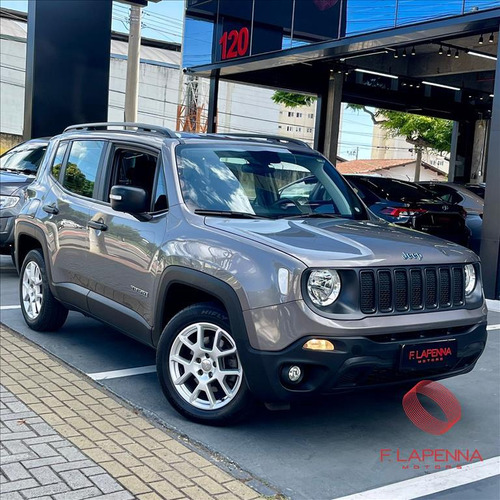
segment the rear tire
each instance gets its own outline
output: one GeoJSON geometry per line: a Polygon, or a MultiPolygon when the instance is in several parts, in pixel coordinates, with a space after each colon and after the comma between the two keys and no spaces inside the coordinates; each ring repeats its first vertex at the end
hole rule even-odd
{"type": "Polygon", "coordinates": [[[172,318],[163,331],[157,348],[157,372],[164,395],[173,407],[181,414],[192,421],[212,425],[223,425],[232,424],[246,417],[253,407],[254,400],[247,386],[236,345],[231,333],[229,321],[226,313],[213,303],[204,303],[187,307],[172,318]]]}
{"type": "Polygon", "coordinates": [[[68,315],[68,310],[59,302],[55,298],[50,289],[46,268],[42,252],[39,250],[31,250],[25,257],[20,273],[19,290],[21,308],[25,321],[30,328],[36,331],[55,331],[62,327],[68,315]]]}

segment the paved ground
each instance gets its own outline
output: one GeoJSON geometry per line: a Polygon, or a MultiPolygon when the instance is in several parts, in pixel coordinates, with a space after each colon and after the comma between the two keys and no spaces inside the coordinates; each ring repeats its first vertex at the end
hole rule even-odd
{"type": "MultiPolygon", "coordinates": [[[[195,424],[182,419],[165,401],[152,368],[155,354],[149,349],[97,322],[72,312],[65,326],[57,333],[40,334],[29,330],[25,325],[17,305],[17,275],[6,258],[2,263],[2,321],[77,369],[98,379],[99,383],[161,423],[218,457],[222,457],[291,498],[321,500],[350,495],[414,478],[426,481],[436,464],[427,460],[418,467],[405,469],[399,462],[380,461],[380,449],[390,449],[407,455],[414,449],[479,450],[484,461],[499,455],[500,418],[499,414],[500,358],[500,330],[491,330],[486,351],[473,372],[443,382],[458,398],[462,406],[462,419],[444,436],[434,436],[423,433],[408,420],[401,407],[401,391],[373,391],[336,397],[309,405],[295,406],[288,412],[259,411],[252,420],[230,428],[212,428],[195,424]]],[[[492,479],[472,479],[475,495],[483,499],[498,498],[500,484],[498,476],[492,479]]],[[[456,498],[470,498],[468,491],[472,486],[462,486],[454,493],[456,498]]],[[[500,325],[500,312],[489,313],[489,324],[500,325]]],[[[448,498],[442,492],[431,498],[448,498]]],[[[413,498],[421,496],[416,489],[413,498]]]]}
{"type": "Polygon", "coordinates": [[[128,500],[134,498],[101,467],[81,453],[78,449],[60,435],[40,417],[32,411],[9,391],[0,385],[1,426],[0,431],[1,438],[0,451],[0,489],[3,500],[21,500],[25,498],[38,498],[51,496],[56,500],[74,500],[88,498],[112,498],[116,500],[128,500]]]}
{"type": "Polygon", "coordinates": [[[190,498],[197,500],[251,500],[261,496],[242,481],[233,477],[141,416],[86,380],[20,337],[0,326],[0,356],[2,392],[1,429],[2,445],[0,487],[2,500],[14,500],[26,498],[68,500],[89,499],[124,500],[136,498],[142,500],[165,499],[169,500],[190,498]]]}

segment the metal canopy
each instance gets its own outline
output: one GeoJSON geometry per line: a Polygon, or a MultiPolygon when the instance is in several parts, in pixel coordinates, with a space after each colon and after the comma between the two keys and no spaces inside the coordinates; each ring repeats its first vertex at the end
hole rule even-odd
{"type": "Polygon", "coordinates": [[[493,91],[496,60],[470,55],[469,50],[496,57],[498,50],[498,39],[494,43],[478,44],[479,35],[498,31],[500,19],[500,8],[475,13],[325,42],[279,51],[238,60],[188,68],[187,72],[200,76],[208,77],[218,73],[221,79],[242,83],[318,95],[325,92],[325,84],[331,71],[347,71],[343,92],[345,101],[425,114],[457,120],[479,116],[487,118],[491,108],[490,95],[493,91]],[[361,69],[399,76],[399,85],[387,91],[363,85],[351,74],[357,69],[361,69]],[[424,80],[465,90],[457,94],[440,92],[434,88],[416,91],[415,85],[424,80]],[[408,53],[406,57],[401,57],[403,49],[408,53]],[[438,54],[441,46],[445,49],[443,54],[438,54]],[[448,49],[452,52],[451,58],[446,55],[448,49]],[[416,55],[410,55],[414,46],[416,55]],[[414,92],[404,92],[412,87],[414,92]],[[398,50],[398,59],[393,57],[398,50]],[[405,90],[405,81],[409,84],[405,90]]]}

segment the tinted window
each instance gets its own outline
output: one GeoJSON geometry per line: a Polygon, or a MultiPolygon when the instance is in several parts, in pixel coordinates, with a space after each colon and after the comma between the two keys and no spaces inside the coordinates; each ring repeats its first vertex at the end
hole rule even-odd
{"type": "Polygon", "coordinates": [[[86,197],[92,197],[98,169],[102,153],[106,143],[103,141],[74,141],[71,146],[69,157],[65,168],[63,186],[74,193],[86,197]]]}
{"type": "Polygon", "coordinates": [[[249,145],[244,147],[240,146],[208,146],[198,147],[185,145],[177,147],[178,172],[185,202],[192,209],[241,212],[248,214],[274,218],[317,213],[337,215],[342,217],[360,219],[368,217],[361,203],[352,190],[329,162],[318,155],[294,152],[284,149],[249,145]],[[296,181],[302,181],[308,177],[314,180],[309,198],[294,200],[292,196],[288,196],[285,188],[296,181]],[[322,195],[313,195],[317,190],[324,190],[322,195]]]}
{"type": "Polygon", "coordinates": [[[47,145],[35,145],[37,146],[23,144],[5,153],[0,159],[0,169],[20,171],[34,174],[37,172],[47,148],[47,145]]]}
{"type": "Polygon", "coordinates": [[[52,175],[57,179],[59,179],[60,174],[63,160],[67,149],[68,143],[66,142],[61,142],[58,147],[57,151],[52,164],[51,171],[52,175]]]}

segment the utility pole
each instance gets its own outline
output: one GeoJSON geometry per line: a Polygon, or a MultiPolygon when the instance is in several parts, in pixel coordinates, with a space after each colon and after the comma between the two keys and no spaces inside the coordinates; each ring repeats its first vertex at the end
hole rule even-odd
{"type": "Polygon", "coordinates": [[[416,164],[415,169],[414,182],[419,182],[420,180],[420,174],[422,159],[422,155],[423,149],[420,145],[415,147],[416,155],[416,164]]]}
{"type": "Polygon", "coordinates": [[[125,105],[125,122],[137,122],[138,102],[139,76],[141,36],[141,19],[142,11],[140,5],[132,5],[130,8],[130,25],[128,47],[127,69],[126,82],[125,105]]]}

